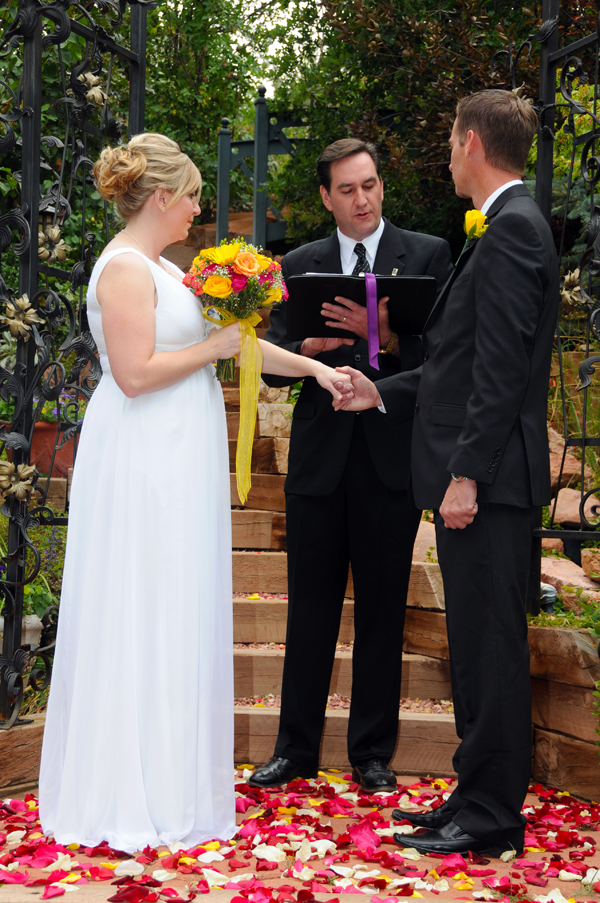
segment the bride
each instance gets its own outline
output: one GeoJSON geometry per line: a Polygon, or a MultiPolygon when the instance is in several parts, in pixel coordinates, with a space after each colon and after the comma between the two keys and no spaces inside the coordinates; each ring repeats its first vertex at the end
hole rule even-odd
{"type": "MultiPolygon", "coordinates": [[[[87,408],[73,477],[67,547],[54,668],[43,745],[40,779],[40,810],[43,829],[61,843],[95,846],[104,841],[127,852],[182,840],[189,847],[213,838],[230,839],[236,831],[233,774],[233,694],[230,488],[226,423],[222,393],[211,362],[240,352],[240,324],[211,330],[194,295],[182,284],[183,273],[159,255],[168,244],[185,239],[199,208],[200,172],[174,141],[160,134],[148,133],[132,137],[127,146],[104,150],[94,169],[99,193],[114,203],[127,226],[105,247],[92,272],[87,297],[88,322],[98,348],[103,377],[87,408]]],[[[293,354],[261,340],[263,371],[288,376],[314,376],[339,402],[342,392],[350,392],[349,379],[313,359],[293,354]]]]}

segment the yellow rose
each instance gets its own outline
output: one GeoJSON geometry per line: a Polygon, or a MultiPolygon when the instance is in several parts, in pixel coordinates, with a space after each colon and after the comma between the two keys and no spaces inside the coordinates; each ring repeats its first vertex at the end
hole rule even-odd
{"type": "Polygon", "coordinates": [[[486,215],[475,209],[466,212],[465,219],[464,228],[468,239],[478,239],[484,234],[488,227],[486,220],[486,215]]]}
{"type": "Polygon", "coordinates": [[[237,254],[234,263],[234,270],[238,273],[247,276],[251,276],[258,275],[261,270],[260,264],[255,255],[247,251],[242,251],[237,254]]]}
{"type": "Polygon", "coordinates": [[[212,262],[219,266],[226,266],[232,264],[239,252],[240,248],[239,242],[234,244],[226,245],[207,249],[204,253],[212,262]]]}
{"type": "Polygon", "coordinates": [[[228,297],[232,292],[232,284],[230,279],[216,275],[211,275],[206,280],[204,284],[204,294],[208,294],[212,297],[223,299],[228,297]]]}
{"type": "Polygon", "coordinates": [[[259,253],[256,256],[262,271],[266,270],[270,267],[273,262],[273,259],[259,253]]]}
{"type": "Polygon", "coordinates": [[[275,303],[281,300],[282,296],[281,288],[276,287],[272,287],[268,293],[266,299],[264,303],[266,305],[275,303]]]}

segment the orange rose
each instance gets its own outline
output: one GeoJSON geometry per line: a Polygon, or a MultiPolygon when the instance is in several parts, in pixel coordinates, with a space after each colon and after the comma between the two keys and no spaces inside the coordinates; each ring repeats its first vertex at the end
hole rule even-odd
{"type": "Polygon", "coordinates": [[[261,269],[260,264],[255,255],[250,252],[244,251],[240,251],[237,255],[234,262],[234,270],[238,273],[249,277],[260,274],[261,269]]]}
{"type": "Polygon", "coordinates": [[[228,297],[232,292],[232,287],[231,280],[217,275],[211,275],[206,280],[204,284],[204,294],[208,294],[212,297],[223,299],[228,297]]]}

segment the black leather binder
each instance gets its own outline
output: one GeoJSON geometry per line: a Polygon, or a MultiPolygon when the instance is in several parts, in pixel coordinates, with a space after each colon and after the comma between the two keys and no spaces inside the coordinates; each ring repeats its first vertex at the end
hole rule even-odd
{"type": "MultiPolygon", "coordinates": [[[[301,340],[310,337],[352,337],[355,333],[339,328],[326,326],[326,318],[321,313],[323,302],[335,303],[335,296],[345,297],[366,307],[366,288],[364,276],[320,273],[310,273],[288,277],[286,281],[289,297],[287,303],[287,335],[294,340],[301,340]]],[[[430,276],[400,276],[376,275],[377,285],[377,299],[389,296],[388,309],[391,329],[395,332],[416,335],[420,335],[436,300],[437,279],[430,276]]]]}

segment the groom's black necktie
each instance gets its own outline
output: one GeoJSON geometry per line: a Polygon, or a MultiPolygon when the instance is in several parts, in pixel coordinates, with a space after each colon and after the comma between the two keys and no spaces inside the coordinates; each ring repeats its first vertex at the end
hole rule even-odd
{"type": "Polygon", "coordinates": [[[352,273],[353,277],[359,275],[362,273],[370,273],[371,269],[367,258],[365,246],[361,243],[357,243],[355,246],[354,251],[357,256],[357,262],[352,273]]]}

